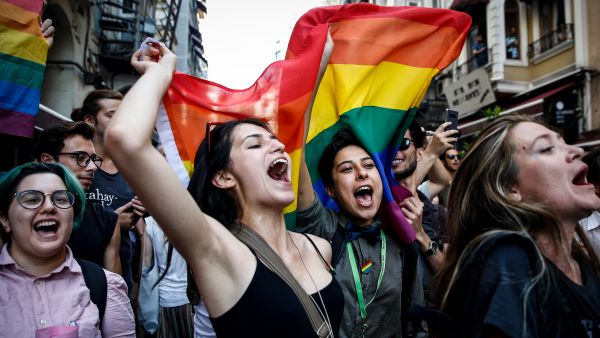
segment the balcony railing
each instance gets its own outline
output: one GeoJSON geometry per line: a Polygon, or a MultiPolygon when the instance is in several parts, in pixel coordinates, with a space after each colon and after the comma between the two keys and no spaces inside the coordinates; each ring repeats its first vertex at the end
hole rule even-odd
{"type": "Polygon", "coordinates": [[[549,33],[545,35],[541,38],[531,43],[528,47],[528,56],[530,59],[540,55],[541,54],[552,49],[557,46],[566,42],[573,41],[574,35],[573,24],[561,24],[561,26],[556,30],[549,33]]]}
{"type": "Polygon", "coordinates": [[[470,57],[467,61],[457,66],[454,72],[458,78],[459,78],[467,74],[492,62],[492,53],[488,52],[490,51],[489,49],[484,52],[478,55],[470,57]]]}

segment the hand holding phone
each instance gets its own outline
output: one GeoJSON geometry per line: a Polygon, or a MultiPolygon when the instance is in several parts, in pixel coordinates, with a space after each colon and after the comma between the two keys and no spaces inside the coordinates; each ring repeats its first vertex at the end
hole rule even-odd
{"type": "Polygon", "coordinates": [[[447,122],[451,122],[451,125],[446,129],[458,130],[458,117],[459,113],[458,112],[454,110],[446,109],[446,117],[445,121],[447,122]]]}

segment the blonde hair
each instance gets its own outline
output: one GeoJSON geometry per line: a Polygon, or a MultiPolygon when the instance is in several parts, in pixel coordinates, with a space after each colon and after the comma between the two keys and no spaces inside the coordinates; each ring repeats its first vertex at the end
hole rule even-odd
{"type": "MultiPolygon", "coordinates": [[[[475,251],[496,235],[503,233],[508,234],[517,234],[532,239],[538,232],[550,233],[553,239],[563,250],[565,255],[571,255],[567,251],[566,238],[553,211],[543,204],[516,200],[511,197],[511,189],[516,185],[519,169],[513,156],[516,150],[511,135],[514,128],[519,124],[525,122],[540,123],[529,117],[517,115],[508,115],[496,120],[483,130],[462,161],[456,173],[449,193],[448,214],[448,223],[451,241],[446,257],[446,264],[436,277],[436,300],[442,310],[446,307],[448,298],[462,269],[471,259],[475,251]]],[[[588,241],[584,238],[581,245],[574,241],[572,254],[581,255],[590,261],[598,273],[598,258],[587,253],[593,253],[588,241]]],[[[547,270],[543,256],[535,245],[539,263],[539,271],[534,271],[534,277],[525,291],[525,297],[547,270]]],[[[582,233],[578,225],[577,234],[582,233]]]]}

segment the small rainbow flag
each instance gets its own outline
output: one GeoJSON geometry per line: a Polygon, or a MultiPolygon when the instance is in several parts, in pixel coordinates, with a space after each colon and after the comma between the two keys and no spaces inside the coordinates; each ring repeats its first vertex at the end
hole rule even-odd
{"type": "Polygon", "coordinates": [[[372,269],[373,265],[373,263],[371,259],[367,259],[361,266],[361,273],[366,274],[370,273],[372,269]]]}
{"type": "Polygon", "coordinates": [[[43,6],[43,0],[0,0],[0,133],[29,137],[33,136],[35,119],[39,108],[40,94],[43,81],[48,45],[42,34],[40,27],[40,16],[43,6]]]}
{"type": "MultiPolygon", "coordinates": [[[[306,159],[315,189],[323,201],[327,197],[317,170],[317,164],[324,148],[338,129],[346,127],[351,128],[375,159],[376,166],[384,179],[384,198],[380,216],[394,231],[402,241],[411,242],[416,235],[402,214],[394,198],[398,201],[403,197],[397,194],[399,187],[392,177],[391,160],[433,77],[455,59],[461,51],[471,20],[466,14],[443,9],[416,7],[383,7],[362,2],[348,5],[320,7],[311,10],[300,18],[292,33],[285,60],[271,64],[250,88],[243,90],[233,90],[214,83],[177,73],[163,101],[165,113],[161,115],[157,124],[169,160],[185,183],[197,148],[203,137],[207,122],[256,117],[269,121],[274,131],[284,144],[293,161],[292,180],[297,192],[301,151],[304,141],[304,114],[313,93],[328,30],[334,42],[333,52],[317,93],[311,114],[306,147],[306,159]]],[[[295,200],[285,211],[288,228],[294,226],[297,204],[295,200]]]]}

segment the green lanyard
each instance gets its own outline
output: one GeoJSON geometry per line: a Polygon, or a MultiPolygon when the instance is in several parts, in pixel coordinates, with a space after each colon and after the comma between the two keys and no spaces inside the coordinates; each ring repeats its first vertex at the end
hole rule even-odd
{"type": "Polygon", "coordinates": [[[348,253],[349,258],[354,280],[360,312],[363,323],[363,337],[366,330],[367,326],[366,316],[367,317],[366,311],[366,307],[372,303],[376,296],[384,275],[385,270],[386,258],[386,238],[384,233],[381,229],[381,267],[379,276],[375,292],[371,300],[365,305],[360,278],[358,271],[355,255],[353,249],[351,242],[346,242],[346,246],[348,253]]]}

